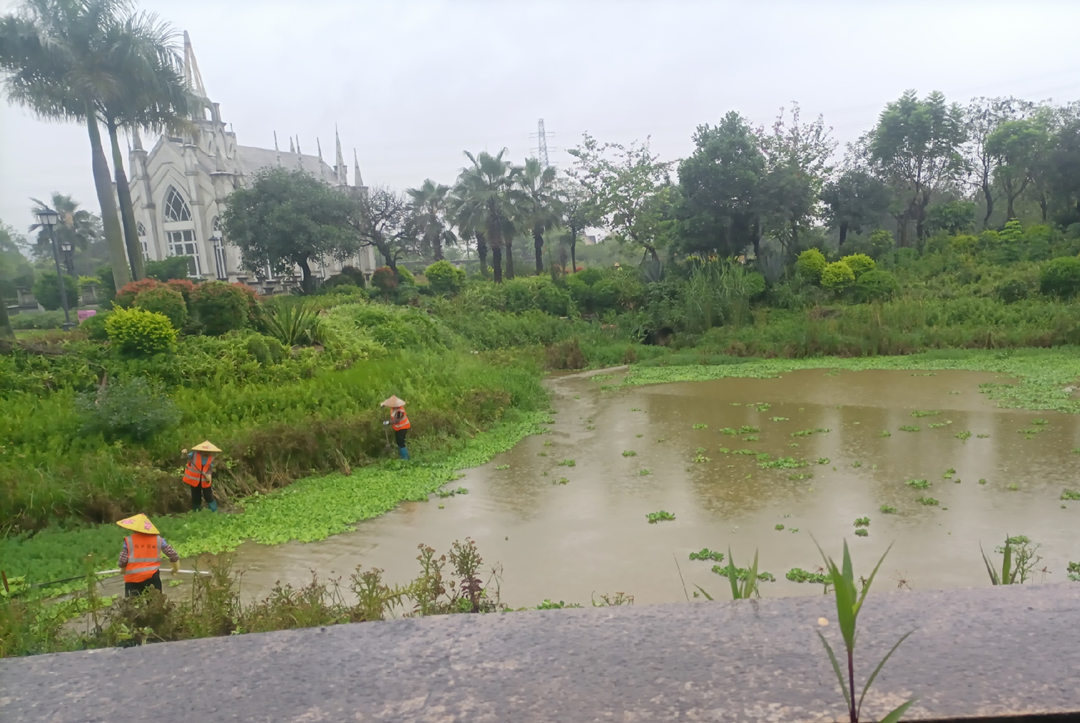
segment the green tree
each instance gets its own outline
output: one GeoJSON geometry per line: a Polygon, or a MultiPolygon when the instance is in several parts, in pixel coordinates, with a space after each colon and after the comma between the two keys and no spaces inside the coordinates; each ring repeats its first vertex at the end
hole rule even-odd
{"type": "Polygon", "coordinates": [[[657,198],[665,188],[671,185],[668,177],[671,163],[661,161],[650,151],[648,142],[634,142],[627,146],[616,143],[601,143],[585,132],[581,145],[568,151],[576,160],[570,174],[586,191],[589,205],[595,210],[598,223],[610,229],[618,240],[643,250],[644,254],[651,258],[656,269],[661,265],[659,251],[670,239],[670,235],[664,232],[670,220],[656,210],[665,206],[657,198]]]}
{"type": "Polygon", "coordinates": [[[44,118],[55,120],[76,120],[86,124],[91,145],[93,175],[115,280],[120,285],[128,283],[130,276],[112,183],[101,139],[98,114],[99,103],[129,79],[116,75],[111,41],[121,16],[131,6],[124,0],[26,0],[19,13],[0,17],[0,67],[9,73],[4,85],[9,99],[32,110],[44,118]]]}
{"type": "Polygon", "coordinates": [[[484,151],[474,155],[466,150],[465,154],[472,165],[463,169],[455,185],[453,207],[460,226],[476,234],[479,242],[484,241],[492,252],[493,279],[497,283],[501,283],[503,278],[502,257],[506,250],[506,278],[514,278],[512,250],[509,245],[514,235],[515,201],[520,195],[515,186],[520,170],[502,157],[506,152],[505,147],[494,156],[484,151]]]}
{"type": "Polygon", "coordinates": [[[1033,107],[1032,103],[1014,98],[989,98],[981,97],[972,100],[964,111],[965,128],[968,137],[967,150],[967,159],[984,200],[985,209],[982,225],[986,229],[994,210],[995,202],[995,172],[1001,162],[999,157],[994,153],[989,143],[991,137],[1003,123],[1017,119],[1031,112],[1033,107]]]}
{"type": "Polygon", "coordinates": [[[850,167],[842,172],[834,179],[826,183],[821,193],[821,199],[825,206],[825,217],[828,223],[839,231],[839,245],[842,249],[850,230],[858,233],[878,222],[888,211],[890,196],[888,186],[862,168],[850,167]]]}
{"type": "Polygon", "coordinates": [[[353,199],[353,210],[350,216],[350,223],[356,233],[360,247],[373,246],[388,267],[398,274],[397,260],[409,251],[415,251],[416,237],[424,231],[416,227],[416,217],[410,214],[410,205],[404,196],[384,188],[373,188],[362,192],[353,199]]]}
{"type": "Polygon", "coordinates": [[[234,191],[227,197],[221,225],[231,242],[241,250],[244,267],[254,272],[268,267],[276,273],[290,273],[296,266],[301,269],[303,290],[308,294],[315,289],[310,264],[328,256],[342,260],[355,253],[358,247],[356,235],[349,226],[355,212],[354,200],[300,170],[269,168],[257,173],[251,186],[234,191]]]}
{"type": "Polygon", "coordinates": [[[540,275],[543,271],[542,253],[544,244],[544,234],[558,223],[560,219],[559,201],[556,186],[556,169],[552,167],[543,167],[537,159],[529,158],[518,177],[521,194],[521,204],[519,212],[522,227],[527,229],[531,232],[534,243],[535,265],[536,273],[540,275]]]}
{"type": "Polygon", "coordinates": [[[90,275],[108,257],[107,251],[103,247],[102,230],[100,218],[85,209],[80,209],[78,203],[69,196],[54,191],[49,204],[32,198],[36,205],[33,210],[35,217],[39,210],[50,207],[59,214],[58,223],[53,227],[51,236],[48,230],[35,223],[30,229],[38,231],[32,251],[36,260],[52,263],[54,251],[52,238],[54,234],[58,249],[68,244],[72,251],[65,253],[60,250],[61,264],[68,275],[90,275]]]}
{"type": "Polygon", "coordinates": [[[9,345],[14,336],[7,310],[8,299],[16,296],[16,289],[21,286],[32,286],[34,273],[31,265],[19,249],[20,236],[11,228],[0,222],[0,350],[9,345]]]}
{"type": "Polygon", "coordinates": [[[436,262],[444,259],[443,249],[445,244],[454,244],[456,238],[445,222],[450,187],[444,184],[439,184],[428,178],[419,188],[406,190],[412,202],[412,213],[414,217],[414,224],[420,232],[420,254],[426,258],[430,257],[436,262]]]}
{"type": "Polygon", "coordinates": [[[1015,201],[1028,187],[1032,181],[1036,166],[1042,161],[1049,150],[1051,137],[1045,118],[1039,117],[1002,121],[986,139],[986,150],[996,162],[993,173],[994,180],[1003,190],[1007,203],[1006,220],[1016,218],[1015,201]]]}
{"type": "Polygon", "coordinates": [[[714,253],[724,256],[735,255],[750,244],[759,252],[760,234],[761,188],[767,169],[760,141],[746,120],[733,110],[725,115],[718,126],[700,125],[694,134],[695,151],[679,164],[678,172],[681,194],[682,250],[693,253],[714,253]]]}
{"type": "Polygon", "coordinates": [[[1054,208],[1057,221],[1064,225],[1080,222],[1080,103],[1074,103],[1057,111],[1055,126],[1048,153],[1036,173],[1040,173],[1041,183],[1037,182],[1041,190],[1040,202],[1043,223],[1047,221],[1051,204],[1054,208]]]}
{"type": "Polygon", "coordinates": [[[926,210],[934,194],[958,178],[966,166],[959,150],[966,137],[962,111],[956,104],[948,105],[940,92],[933,92],[920,101],[913,90],[908,90],[896,101],[888,104],[868,138],[869,155],[880,175],[895,187],[904,198],[902,211],[898,217],[899,246],[908,246],[908,225],[914,221],[917,240],[925,239],[926,210]]]}
{"type": "Polygon", "coordinates": [[[561,221],[566,227],[570,236],[570,242],[571,274],[576,270],[576,245],[579,234],[586,228],[597,223],[597,210],[590,200],[584,187],[577,181],[572,178],[564,176],[560,178],[557,192],[559,200],[558,207],[561,212],[561,221]]]}

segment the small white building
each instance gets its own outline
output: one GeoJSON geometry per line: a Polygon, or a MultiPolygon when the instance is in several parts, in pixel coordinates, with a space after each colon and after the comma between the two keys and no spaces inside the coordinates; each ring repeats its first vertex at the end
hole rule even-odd
{"type": "MultiPolygon", "coordinates": [[[[237,145],[236,134],[222,121],[218,104],[208,99],[188,36],[185,31],[185,76],[190,89],[203,103],[189,133],[182,136],[162,135],[148,152],[137,132],[133,135],[133,147],[130,154],[130,189],[139,236],[146,260],[160,260],[170,256],[183,255],[191,257],[190,277],[265,284],[262,293],[272,293],[277,285],[269,268],[253,275],[241,265],[240,249],[229,244],[219,225],[225,199],[235,189],[246,186],[258,170],[274,166],[302,170],[334,187],[360,194],[364,189],[355,150],[353,184],[349,185],[340,140],[335,130],[336,156],[333,167],[323,161],[320,146],[317,155],[305,155],[291,137],[289,151],[279,151],[275,133],[275,149],[237,145]]],[[[355,258],[339,263],[331,259],[313,265],[313,275],[325,278],[339,271],[342,266],[355,266],[369,276],[376,267],[373,249],[366,247],[355,258]]]]}

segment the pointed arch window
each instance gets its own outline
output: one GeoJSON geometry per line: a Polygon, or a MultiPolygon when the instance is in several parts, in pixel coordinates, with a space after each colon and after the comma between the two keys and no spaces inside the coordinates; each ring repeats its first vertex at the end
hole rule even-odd
{"type": "Polygon", "coordinates": [[[168,256],[188,256],[189,276],[197,277],[202,276],[203,272],[200,249],[193,220],[188,204],[174,186],[168,186],[163,205],[164,227],[168,256]]]}
{"type": "Polygon", "coordinates": [[[146,230],[145,225],[141,222],[137,222],[137,233],[143,252],[144,260],[150,260],[149,247],[146,235],[146,230]]]}
{"type": "Polygon", "coordinates": [[[223,234],[220,227],[219,218],[215,216],[212,222],[212,229],[211,240],[213,243],[213,249],[216,273],[219,280],[227,280],[228,276],[227,269],[227,259],[224,244],[223,234]]]}

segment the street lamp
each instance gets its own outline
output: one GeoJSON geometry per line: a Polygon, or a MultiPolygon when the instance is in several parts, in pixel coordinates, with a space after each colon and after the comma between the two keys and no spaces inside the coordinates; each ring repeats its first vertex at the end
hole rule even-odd
{"type": "Polygon", "coordinates": [[[66,268],[68,276],[74,276],[73,255],[74,246],[70,239],[66,239],[59,242],[59,249],[64,261],[64,267],[66,268]]]}
{"type": "Polygon", "coordinates": [[[66,284],[61,271],[57,242],[53,227],[59,222],[59,214],[50,208],[42,207],[36,213],[40,225],[47,230],[52,246],[62,307],[64,311],[65,321],[63,325],[63,330],[69,330],[73,326],[70,320],[69,308],[66,290],[66,284]]]}

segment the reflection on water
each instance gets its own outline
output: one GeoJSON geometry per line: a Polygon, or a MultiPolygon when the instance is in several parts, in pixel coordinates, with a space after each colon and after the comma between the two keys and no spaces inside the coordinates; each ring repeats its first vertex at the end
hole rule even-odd
{"type": "Polygon", "coordinates": [[[710,572],[711,563],[689,561],[688,554],[703,547],[732,552],[743,567],[758,549],[761,567],[778,577],[762,589],[766,596],[818,594],[822,588],[784,580],[788,568],[816,569],[821,562],[811,535],[834,557],[846,537],[858,571],[867,571],[890,543],[894,545],[879,574],[878,587],[940,588],[989,585],[978,544],[989,551],[1009,535],[1025,534],[1040,543],[1046,581],[1064,581],[1067,560],[1080,558],[1073,534],[1077,503],[1067,510],[1059,499],[1063,488],[1080,488],[1073,472],[1080,429],[1074,416],[997,409],[977,388],[997,377],[983,373],[806,370],[771,379],[731,379],[611,390],[584,375],[551,379],[557,415],[548,433],[530,438],[447,487],[466,487],[470,494],[404,505],[380,518],[360,523],[357,531],[316,543],[242,547],[237,556],[246,595],[262,595],[276,580],[304,583],[314,569],[323,577],[349,574],[357,565],[383,568],[389,581],[402,583],[417,575],[417,544],[425,543],[444,553],[454,539],[474,538],[488,565],[500,564],[502,600],[514,606],[532,606],[546,598],[587,604],[598,593],[627,592],[640,603],[684,600],[698,585],[718,597],[726,597],[726,581],[710,572]],[[645,516],[661,509],[676,514],[675,521],[648,524],[645,516]],[[870,516],[869,537],[855,537],[853,521],[870,516]],[[906,481],[927,479],[930,488],[914,489],[906,481]],[[776,458],[791,458],[777,468],[762,467],[776,458]],[[920,496],[939,500],[937,507],[918,503],[920,496]],[[896,508],[896,514],[881,514],[882,504],[896,508]]]}

